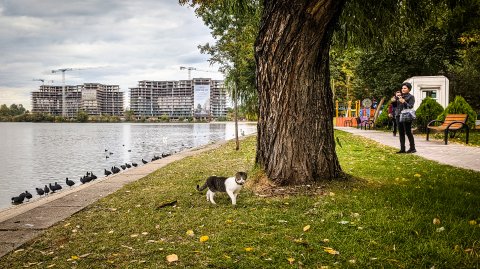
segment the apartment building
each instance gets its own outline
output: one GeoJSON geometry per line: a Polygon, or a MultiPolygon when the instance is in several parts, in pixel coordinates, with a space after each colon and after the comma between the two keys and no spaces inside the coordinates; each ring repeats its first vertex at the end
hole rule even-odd
{"type": "Polygon", "coordinates": [[[191,80],[167,81],[152,81],[146,80],[138,82],[138,86],[130,89],[130,106],[136,117],[159,117],[165,115],[171,118],[190,117],[212,117],[217,118],[226,116],[226,92],[222,80],[213,80],[209,78],[195,78],[191,80]],[[197,105],[200,105],[202,114],[196,113],[197,105]],[[197,99],[202,103],[196,104],[197,99]],[[203,96],[199,100],[200,92],[203,96]]]}
{"type": "MultiPolygon", "coordinates": [[[[120,92],[119,85],[105,85],[97,83],[84,83],[86,84],[73,86],[69,85],[65,85],[65,93],[66,117],[71,118],[76,116],[79,110],[84,110],[90,115],[114,115],[118,116],[123,115],[123,109],[124,93],[120,92]]],[[[62,115],[62,86],[42,85],[38,91],[32,91],[32,113],[45,113],[57,116],[62,115]]]]}

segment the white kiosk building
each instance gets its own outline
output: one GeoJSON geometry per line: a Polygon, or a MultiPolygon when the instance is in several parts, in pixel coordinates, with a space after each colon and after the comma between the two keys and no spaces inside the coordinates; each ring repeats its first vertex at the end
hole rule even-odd
{"type": "Polygon", "coordinates": [[[412,84],[412,89],[411,93],[415,99],[414,110],[419,109],[418,108],[422,102],[426,97],[430,97],[435,100],[445,108],[449,105],[449,81],[447,77],[443,76],[415,76],[404,81],[412,84]]]}

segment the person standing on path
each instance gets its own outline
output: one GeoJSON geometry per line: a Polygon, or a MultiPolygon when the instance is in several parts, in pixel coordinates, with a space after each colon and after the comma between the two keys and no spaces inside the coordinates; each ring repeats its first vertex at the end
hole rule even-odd
{"type": "Polygon", "coordinates": [[[395,116],[397,104],[396,102],[396,98],[401,96],[401,91],[399,90],[397,91],[396,91],[394,96],[392,97],[391,102],[388,109],[388,116],[392,123],[393,127],[393,136],[396,136],[397,132],[397,127],[396,116],[395,116]]]}
{"type": "Polygon", "coordinates": [[[401,96],[395,96],[396,104],[395,117],[398,128],[400,141],[400,150],[396,153],[415,153],[416,151],[415,146],[414,139],[411,128],[412,126],[412,122],[400,122],[400,114],[403,109],[412,109],[414,105],[415,101],[414,96],[410,94],[412,87],[411,83],[406,82],[402,84],[401,96]],[[405,136],[407,136],[409,141],[410,147],[408,151],[405,150],[405,136]]]}

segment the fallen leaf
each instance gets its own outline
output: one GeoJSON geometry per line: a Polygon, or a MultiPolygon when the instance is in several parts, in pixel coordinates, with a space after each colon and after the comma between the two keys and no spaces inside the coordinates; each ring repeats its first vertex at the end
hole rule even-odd
{"type": "Polygon", "coordinates": [[[148,235],[148,232],[142,232],[142,235],[148,235]]]}
{"type": "Polygon", "coordinates": [[[228,219],[224,222],[227,224],[231,224],[234,222],[232,220],[228,219]]]}
{"type": "Polygon", "coordinates": [[[335,196],[335,193],[331,192],[329,192],[329,196],[335,196]]]}
{"type": "Polygon", "coordinates": [[[439,225],[441,222],[439,218],[434,218],[433,221],[434,226],[435,225],[439,225]]]}
{"type": "Polygon", "coordinates": [[[25,250],[23,249],[18,249],[13,252],[15,253],[22,252],[25,250]]]}
{"type": "Polygon", "coordinates": [[[139,236],[139,234],[133,234],[129,236],[132,238],[134,238],[139,236]]]}
{"type": "Polygon", "coordinates": [[[51,264],[47,266],[47,268],[51,268],[57,265],[55,264],[51,264]]]}
{"type": "Polygon", "coordinates": [[[339,255],[340,253],[332,248],[328,247],[324,247],[324,251],[332,255],[339,255]]]}
{"type": "Polygon", "coordinates": [[[67,227],[71,225],[71,223],[67,223],[63,226],[66,227],[67,227]]]}
{"type": "Polygon", "coordinates": [[[254,250],[253,249],[252,247],[246,247],[245,250],[246,252],[250,252],[254,250]]]}
{"type": "Polygon", "coordinates": [[[115,231],[111,230],[107,233],[110,234],[115,233],[113,232],[115,231]]]}
{"type": "Polygon", "coordinates": [[[323,239],[323,242],[327,243],[331,241],[328,239],[323,239]]]}
{"type": "Polygon", "coordinates": [[[439,227],[441,228],[437,228],[436,231],[437,232],[442,232],[446,229],[443,227],[439,227]]]}
{"type": "Polygon", "coordinates": [[[416,177],[421,177],[421,175],[417,173],[413,175],[416,177]]]}
{"type": "Polygon", "coordinates": [[[166,255],[166,260],[170,263],[178,261],[178,256],[175,254],[171,254],[167,256],[166,255]]]}
{"type": "Polygon", "coordinates": [[[80,258],[78,256],[74,255],[70,257],[72,258],[70,259],[74,260],[78,260],[80,258]]]}
{"type": "Polygon", "coordinates": [[[186,233],[187,236],[189,236],[193,237],[195,235],[193,231],[194,230],[187,230],[186,233]]]}
{"type": "Polygon", "coordinates": [[[288,260],[290,264],[293,264],[295,260],[296,259],[289,257],[291,258],[286,259],[288,260]]]}
{"type": "Polygon", "coordinates": [[[79,256],[80,258],[84,258],[90,255],[91,255],[91,253],[87,253],[79,256]]]}
{"type": "Polygon", "coordinates": [[[476,225],[477,224],[476,220],[470,220],[468,223],[471,225],[476,225]]]}
{"type": "Polygon", "coordinates": [[[306,232],[309,230],[310,230],[311,226],[309,225],[307,225],[303,227],[303,231],[306,232]]]}
{"type": "Polygon", "coordinates": [[[203,242],[201,243],[208,241],[209,239],[209,237],[205,235],[203,236],[201,236],[199,240],[201,241],[199,242],[203,242]]]}

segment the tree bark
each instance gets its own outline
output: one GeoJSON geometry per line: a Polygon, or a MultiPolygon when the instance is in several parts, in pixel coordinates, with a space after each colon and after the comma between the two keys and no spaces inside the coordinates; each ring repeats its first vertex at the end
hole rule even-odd
{"type": "Polygon", "coordinates": [[[332,92],[330,86],[329,59],[329,51],[333,29],[344,6],[344,0],[319,0],[315,1],[265,0],[261,26],[255,45],[255,56],[257,64],[257,86],[259,98],[259,116],[256,161],[266,172],[269,178],[280,185],[292,185],[337,178],[341,175],[341,169],[335,150],[333,123],[334,109],[332,92]]]}

